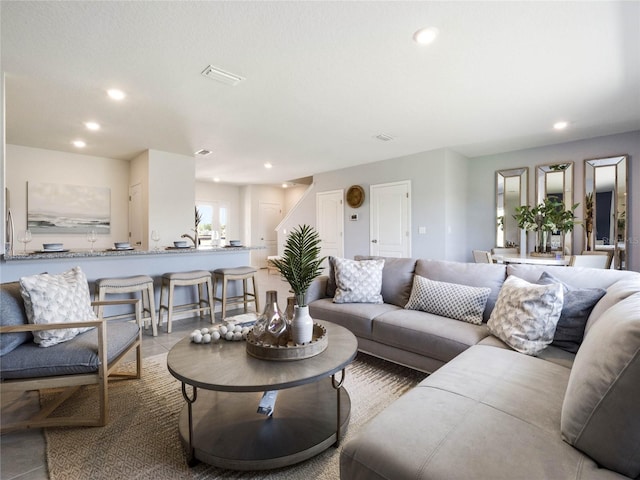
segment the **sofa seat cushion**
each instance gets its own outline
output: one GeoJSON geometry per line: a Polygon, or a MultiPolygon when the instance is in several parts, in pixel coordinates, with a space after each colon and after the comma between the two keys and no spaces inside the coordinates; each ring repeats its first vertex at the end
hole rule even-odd
{"type": "Polygon", "coordinates": [[[429,313],[412,310],[396,310],[379,315],[373,319],[373,332],[372,339],[384,344],[400,348],[445,362],[449,361],[471,346],[476,344],[489,334],[486,324],[476,325],[429,313]]]}
{"type": "Polygon", "coordinates": [[[371,304],[363,303],[337,304],[330,298],[325,298],[314,301],[309,304],[309,312],[312,318],[320,319],[332,322],[340,325],[346,328],[358,337],[368,338],[372,338],[372,320],[381,314],[392,311],[401,310],[401,308],[394,305],[384,304],[371,304]]]}
{"type": "Polygon", "coordinates": [[[600,469],[591,459],[561,440],[559,428],[561,407],[569,372],[566,368],[512,351],[486,346],[475,346],[464,352],[384,410],[344,445],[340,459],[341,479],[348,480],[395,479],[449,479],[453,478],[496,479],[566,478],[579,479],[604,478],[625,478],[609,471],[600,469]]]}
{"type": "MultiPolygon", "coordinates": [[[[567,368],[571,369],[575,359],[575,354],[555,346],[551,345],[538,353],[537,358],[545,360],[567,368]]],[[[489,335],[478,343],[478,345],[483,345],[512,350],[509,346],[493,335],[489,335]]]]}
{"type": "MultiPolygon", "coordinates": [[[[80,334],[68,341],[46,348],[41,348],[33,342],[23,344],[2,357],[0,373],[2,380],[88,373],[97,371],[99,364],[97,348],[97,329],[93,329],[87,332],[80,334]]],[[[139,331],[138,325],[132,322],[116,322],[112,321],[107,324],[107,358],[110,363],[137,339],[139,331]]]]}
{"type": "Polygon", "coordinates": [[[497,300],[499,292],[506,278],[506,265],[465,263],[448,261],[430,260],[419,259],[416,263],[415,273],[425,278],[436,281],[452,283],[477,287],[487,287],[491,289],[483,314],[483,320],[488,320],[491,313],[497,300]]]}

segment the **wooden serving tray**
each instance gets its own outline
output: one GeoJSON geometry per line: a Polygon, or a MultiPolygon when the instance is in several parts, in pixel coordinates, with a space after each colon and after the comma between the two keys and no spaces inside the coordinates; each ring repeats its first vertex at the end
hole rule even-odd
{"type": "Polygon", "coordinates": [[[248,354],[258,359],[280,361],[290,361],[303,359],[312,357],[321,353],[327,348],[328,342],[328,338],[326,330],[321,324],[314,323],[313,328],[313,336],[311,341],[301,345],[295,344],[291,341],[285,346],[263,344],[256,341],[251,331],[247,337],[246,348],[248,354]]]}

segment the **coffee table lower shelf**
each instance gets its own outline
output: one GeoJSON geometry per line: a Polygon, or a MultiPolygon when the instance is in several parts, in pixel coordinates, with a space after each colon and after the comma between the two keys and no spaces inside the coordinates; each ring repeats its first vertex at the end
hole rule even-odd
{"type": "MultiPolygon", "coordinates": [[[[345,388],[334,389],[330,377],[316,382],[279,391],[273,415],[269,417],[256,413],[263,392],[222,392],[198,389],[197,399],[193,405],[193,451],[195,459],[222,468],[237,470],[263,470],[283,467],[303,461],[320,453],[336,443],[337,421],[337,395],[340,394],[340,437],[344,436],[349,421],[351,404],[349,395],[345,388]]],[[[186,404],[180,413],[179,430],[183,446],[189,447],[188,407],[186,404]]]]}

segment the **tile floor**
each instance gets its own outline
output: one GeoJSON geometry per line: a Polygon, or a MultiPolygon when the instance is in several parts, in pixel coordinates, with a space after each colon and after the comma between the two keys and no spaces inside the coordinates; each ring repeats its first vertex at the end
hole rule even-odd
{"type": "MultiPolygon", "coordinates": [[[[44,480],[49,478],[46,464],[44,436],[41,429],[35,429],[6,434],[0,437],[0,478],[4,480],[44,480]]],[[[149,329],[144,331],[142,351],[143,357],[147,357],[168,352],[171,347],[195,328],[207,326],[211,323],[207,319],[202,320],[198,317],[174,320],[171,334],[166,333],[166,321],[156,338],[152,336],[149,329]]],[[[286,306],[286,298],[290,296],[288,283],[275,273],[269,274],[266,269],[260,269],[258,273],[258,284],[259,298],[263,307],[266,290],[278,290],[278,303],[283,310],[286,306]]],[[[2,406],[1,415],[5,418],[15,418],[37,409],[38,396],[37,392],[29,392],[13,399],[9,398],[2,406]]],[[[228,314],[242,313],[239,311],[228,314]]]]}

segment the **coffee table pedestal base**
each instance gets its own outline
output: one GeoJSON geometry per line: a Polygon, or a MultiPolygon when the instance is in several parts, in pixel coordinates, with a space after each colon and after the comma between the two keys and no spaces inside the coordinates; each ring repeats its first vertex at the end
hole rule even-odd
{"type": "MultiPolygon", "coordinates": [[[[263,392],[220,392],[198,389],[196,402],[192,404],[193,426],[193,454],[195,459],[222,468],[236,470],[263,470],[283,467],[303,461],[318,454],[337,442],[338,414],[340,415],[340,436],[344,436],[350,415],[350,398],[345,388],[335,389],[330,377],[316,382],[279,391],[273,415],[269,417],[256,413],[263,392]],[[340,395],[340,409],[338,405],[338,395],[340,395]]],[[[189,442],[188,405],[185,405],[180,415],[179,430],[183,444],[188,451],[189,442]]]]}

